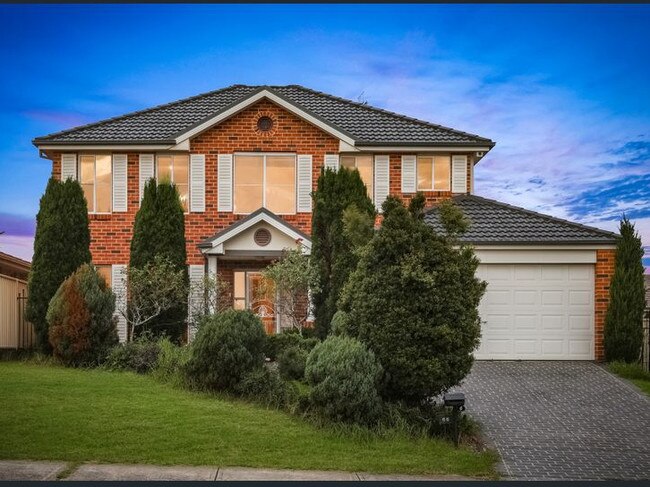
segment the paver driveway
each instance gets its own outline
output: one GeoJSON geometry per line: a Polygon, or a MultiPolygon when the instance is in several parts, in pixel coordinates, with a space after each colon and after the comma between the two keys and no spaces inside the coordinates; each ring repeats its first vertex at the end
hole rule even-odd
{"type": "Polygon", "coordinates": [[[466,381],[460,389],[466,394],[468,412],[482,423],[486,434],[500,452],[503,462],[501,469],[505,477],[520,479],[650,479],[650,399],[628,383],[612,375],[600,366],[589,362],[503,362],[477,361],[466,381]]]}

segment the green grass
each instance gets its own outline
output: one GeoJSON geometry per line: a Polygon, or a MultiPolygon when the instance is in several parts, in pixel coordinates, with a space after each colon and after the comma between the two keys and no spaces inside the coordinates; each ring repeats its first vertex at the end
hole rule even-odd
{"type": "Polygon", "coordinates": [[[613,362],[608,365],[608,369],[619,376],[629,380],[645,393],[645,394],[650,395],[650,372],[645,372],[640,364],[629,364],[621,362],[613,362]]]}
{"type": "Polygon", "coordinates": [[[0,362],[0,459],[61,460],[71,462],[137,463],[171,465],[206,465],[361,471],[383,473],[456,474],[468,476],[494,477],[495,452],[475,452],[467,448],[456,449],[449,443],[441,440],[407,438],[397,434],[388,437],[347,433],[318,427],[287,414],[246,403],[177,389],[144,376],[99,370],[79,370],[26,363],[0,362]]]}

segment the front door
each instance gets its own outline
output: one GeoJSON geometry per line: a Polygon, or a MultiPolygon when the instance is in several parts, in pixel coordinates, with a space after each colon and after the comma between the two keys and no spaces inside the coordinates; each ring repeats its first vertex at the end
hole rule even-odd
{"type": "Polygon", "coordinates": [[[275,318],[273,293],[269,286],[264,286],[264,279],[262,273],[258,271],[234,271],[234,302],[233,304],[235,309],[249,309],[255,313],[261,320],[268,335],[275,332],[275,318]]]}

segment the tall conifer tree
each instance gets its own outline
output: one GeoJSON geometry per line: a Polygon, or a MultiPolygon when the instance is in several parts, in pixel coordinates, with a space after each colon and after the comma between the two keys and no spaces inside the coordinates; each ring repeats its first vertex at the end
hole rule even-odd
{"type": "Polygon", "coordinates": [[[331,321],[334,314],[341,289],[356,266],[358,258],[354,251],[355,245],[344,231],[343,218],[344,211],[353,204],[363,214],[375,218],[375,208],[367,193],[367,189],[357,170],[350,171],[344,167],[337,171],[327,169],[322,172],[318,180],[317,188],[313,195],[314,205],[312,220],[312,248],[311,255],[318,272],[320,290],[313,295],[313,299],[316,331],[322,338],[328,334],[331,321]]]}
{"type": "Polygon", "coordinates": [[[49,303],[62,282],[80,266],[91,261],[87,205],[80,183],[69,179],[64,183],[50,177],[44,194],[41,198],[37,217],[33,260],[28,285],[28,297],[26,309],[26,318],[33,324],[37,337],[37,344],[43,352],[51,352],[48,340],[48,327],[46,316],[49,303]]]}
{"type": "MultiPolygon", "coordinates": [[[[143,198],[140,208],[136,215],[134,225],[134,232],[131,242],[130,266],[137,268],[142,268],[147,264],[153,262],[157,256],[167,259],[178,269],[184,271],[187,281],[187,263],[184,218],[184,212],[177,189],[168,182],[162,182],[158,184],[152,179],[145,186],[143,198]]],[[[157,335],[165,333],[173,339],[178,340],[182,334],[184,321],[187,317],[187,300],[185,299],[173,309],[163,313],[147,325],[147,329],[157,335]]]]}
{"type": "Polygon", "coordinates": [[[643,335],[642,323],[645,303],[644,272],[642,261],[643,249],[640,237],[636,232],[634,225],[624,216],[620,223],[620,231],[621,237],[617,245],[614,272],[610,286],[610,301],[605,319],[604,342],[605,356],[607,361],[621,361],[632,363],[639,360],[642,345],[643,335]]]}

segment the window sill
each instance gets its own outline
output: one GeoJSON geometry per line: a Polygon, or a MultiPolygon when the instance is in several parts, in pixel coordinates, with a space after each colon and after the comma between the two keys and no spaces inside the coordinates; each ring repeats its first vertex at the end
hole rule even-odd
{"type": "Polygon", "coordinates": [[[112,213],[89,213],[88,216],[90,221],[105,220],[110,220],[112,216],[112,213]]]}

